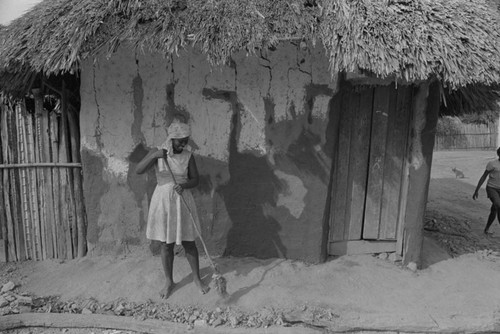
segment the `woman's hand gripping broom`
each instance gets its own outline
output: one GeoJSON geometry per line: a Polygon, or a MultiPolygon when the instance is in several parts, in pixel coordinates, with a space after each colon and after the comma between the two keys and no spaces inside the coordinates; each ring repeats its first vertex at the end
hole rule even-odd
{"type": "MultiPolygon", "coordinates": [[[[218,293],[221,297],[225,297],[228,295],[226,287],[227,285],[227,281],[224,277],[219,271],[216,265],[209,254],[205,243],[202,237],[201,232],[195,222],[194,217],[191,210],[182,194],[179,194],[180,197],[190,215],[192,223],[198,235],[203,246],[204,250],[214,271],[213,276],[215,287],[218,293]]],[[[164,160],[169,171],[176,186],[178,184],[170,167],[166,157],[165,156],[164,160]]]]}

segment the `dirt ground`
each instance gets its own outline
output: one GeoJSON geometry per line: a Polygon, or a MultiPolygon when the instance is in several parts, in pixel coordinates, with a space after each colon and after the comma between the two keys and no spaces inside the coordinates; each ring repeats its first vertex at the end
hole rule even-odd
{"type": "MultiPolygon", "coordinates": [[[[179,283],[168,301],[162,301],[157,294],[163,283],[163,275],[158,257],[153,257],[146,251],[117,256],[88,257],[67,262],[51,261],[0,264],[0,284],[11,280],[18,286],[17,290],[37,297],[39,302],[38,312],[58,312],[81,313],[84,308],[87,313],[121,314],[141,319],[149,318],[166,320],[185,325],[187,332],[197,331],[196,326],[205,326],[207,332],[217,322],[217,328],[229,333],[235,328],[261,333],[306,333],[320,331],[336,331],[471,332],[500,332],[500,226],[496,221],[491,230],[494,236],[485,236],[482,232],[490,205],[483,188],[477,201],[472,201],[472,194],[488,160],[495,158],[495,151],[462,151],[458,152],[435,152],[431,179],[426,218],[422,269],[414,271],[388,259],[384,255],[361,255],[333,258],[324,264],[312,265],[297,261],[278,259],[261,260],[252,258],[221,258],[216,260],[228,284],[229,298],[221,299],[213,289],[203,297],[190,281],[190,270],[185,258],[177,256],[174,265],[174,279],[179,283]],[[456,178],[451,168],[456,168],[464,173],[465,178],[456,178]]],[[[87,331],[70,330],[69,333],[85,334],[96,333],[118,334],[127,332],[108,329],[87,331]]],[[[206,282],[211,282],[208,260],[201,258],[202,274],[206,282]]],[[[28,330],[12,330],[9,334],[50,333],[46,330],[32,328],[28,330]]],[[[51,333],[68,333],[68,329],[54,329],[51,333]]]]}

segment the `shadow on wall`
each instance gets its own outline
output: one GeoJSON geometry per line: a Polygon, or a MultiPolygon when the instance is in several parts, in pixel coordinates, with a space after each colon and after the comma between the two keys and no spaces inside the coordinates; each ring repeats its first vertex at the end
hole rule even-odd
{"type": "Polygon", "coordinates": [[[227,242],[224,256],[253,256],[258,258],[287,257],[287,251],[282,242],[278,233],[282,229],[276,220],[265,212],[266,207],[272,208],[276,206],[276,199],[279,192],[280,182],[268,164],[265,157],[257,157],[250,153],[239,153],[237,147],[238,138],[241,127],[239,116],[243,111],[234,92],[205,90],[204,94],[206,98],[220,99],[231,104],[233,113],[232,118],[232,128],[229,143],[229,171],[230,177],[229,182],[217,189],[223,196],[227,212],[233,224],[230,229],[227,236],[227,242]]]}
{"type": "Polygon", "coordinates": [[[244,111],[235,92],[206,89],[202,92],[206,99],[218,99],[230,104],[232,112],[228,167],[229,181],[216,189],[222,195],[227,213],[232,224],[227,234],[224,255],[243,256],[252,256],[258,258],[300,258],[313,262],[318,261],[318,255],[321,251],[322,220],[331,163],[321,144],[321,137],[314,132],[326,131],[326,125],[319,123],[313,124],[314,117],[312,113],[314,97],[321,94],[332,93],[327,88],[314,86],[310,89],[308,103],[304,108],[307,112],[297,115],[293,106],[291,112],[293,119],[274,123],[274,105],[271,99],[265,99],[266,109],[266,138],[271,145],[287,149],[283,152],[274,154],[274,166],[270,165],[267,159],[256,154],[238,152],[238,145],[242,123],[240,116],[244,111]]]}
{"type": "Polygon", "coordinates": [[[86,211],[88,223],[87,230],[87,242],[94,245],[98,244],[100,233],[101,232],[97,223],[101,214],[101,210],[100,201],[101,197],[109,191],[110,187],[108,183],[104,179],[103,173],[104,169],[103,157],[88,149],[84,148],[81,151],[82,164],[84,165],[83,174],[84,183],[83,183],[85,202],[86,211]]]}
{"type": "MultiPolygon", "coordinates": [[[[127,180],[130,190],[134,193],[134,197],[137,202],[137,206],[141,210],[139,223],[140,227],[140,231],[145,237],[146,225],[146,216],[147,212],[144,212],[143,200],[145,194],[147,197],[147,203],[148,207],[157,182],[154,168],[150,168],[146,174],[146,182],[144,182],[144,176],[139,175],[135,172],[137,164],[146,156],[149,151],[141,142],[128,157],[129,164],[127,180]]],[[[153,254],[159,254],[159,244],[151,242],[150,245],[150,249],[153,254]]]]}

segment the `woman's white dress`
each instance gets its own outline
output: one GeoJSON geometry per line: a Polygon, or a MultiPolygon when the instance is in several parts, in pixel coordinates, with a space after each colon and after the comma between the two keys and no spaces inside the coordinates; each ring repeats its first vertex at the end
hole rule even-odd
{"type": "MultiPolygon", "coordinates": [[[[192,214],[190,214],[180,196],[174,189],[174,182],[163,158],[159,158],[155,166],[155,170],[157,179],[157,185],[152,196],[148,214],[146,237],[149,239],[169,243],[175,243],[180,245],[182,241],[194,241],[197,236],[196,232],[193,226],[193,218],[198,227],[200,226],[196,210],[194,199],[189,189],[184,189],[182,195],[187,203],[192,214]]],[[[186,182],[188,178],[188,167],[190,158],[192,153],[184,149],[183,152],[168,157],[168,162],[177,182],[180,183],[186,182]]]]}

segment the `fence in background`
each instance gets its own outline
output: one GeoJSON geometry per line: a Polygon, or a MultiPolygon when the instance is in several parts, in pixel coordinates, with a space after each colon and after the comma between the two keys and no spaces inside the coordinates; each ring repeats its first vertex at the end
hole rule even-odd
{"type": "Polygon", "coordinates": [[[496,122],[488,125],[480,124],[465,124],[455,120],[452,127],[438,126],[434,149],[435,151],[446,150],[496,149],[497,145],[498,131],[498,125],[496,122]]]}

